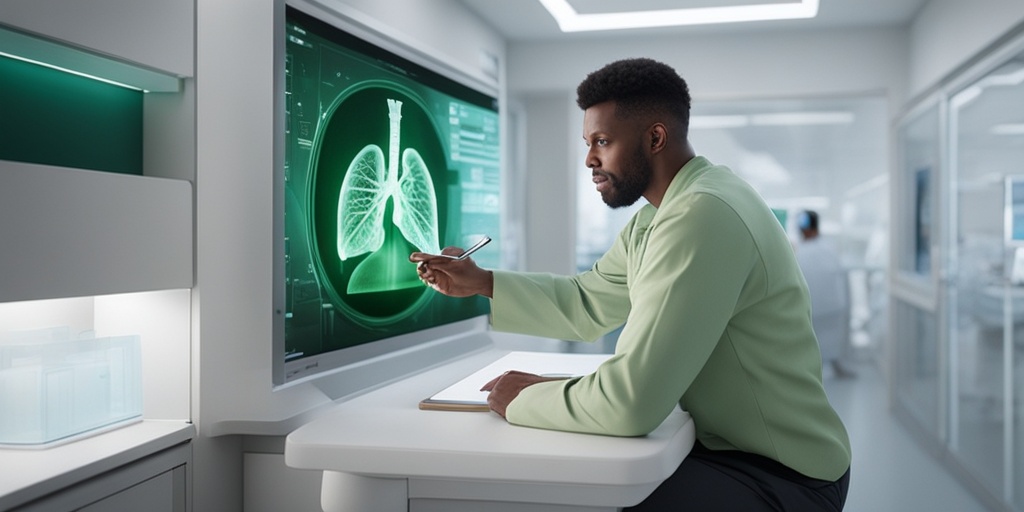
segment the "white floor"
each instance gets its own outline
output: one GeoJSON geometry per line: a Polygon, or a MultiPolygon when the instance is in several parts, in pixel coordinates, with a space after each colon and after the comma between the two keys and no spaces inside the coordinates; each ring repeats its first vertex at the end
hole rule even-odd
{"type": "Polygon", "coordinates": [[[850,434],[853,456],[850,490],[845,508],[846,512],[988,512],[987,508],[950,474],[939,461],[927,453],[888,409],[886,385],[879,368],[866,364],[854,367],[859,375],[852,379],[826,378],[825,385],[833,405],[844,421],[850,434]]]}

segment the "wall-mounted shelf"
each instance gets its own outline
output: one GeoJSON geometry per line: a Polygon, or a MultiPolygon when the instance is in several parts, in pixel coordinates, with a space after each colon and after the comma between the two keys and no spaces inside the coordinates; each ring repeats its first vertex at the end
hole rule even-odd
{"type": "Polygon", "coordinates": [[[173,75],[156,71],[115,59],[28,35],[11,29],[0,27],[0,54],[116,84],[149,92],[179,92],[181,88],[181,79],[173,75]]]}

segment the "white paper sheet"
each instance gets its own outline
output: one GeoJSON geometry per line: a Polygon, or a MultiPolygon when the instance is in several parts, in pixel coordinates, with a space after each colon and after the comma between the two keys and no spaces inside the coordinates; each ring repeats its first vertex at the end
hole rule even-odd
{"type": "Polygon", "coordinates": [[[508,354],[432,396],[431,400],[465,402],[486,404],[487,392],[480,391],[481,387],[494,378],[509,370],[517,370],[547,376],[571,377],[590,374],[612,354],[578,354],[516,351],[508,354]]]}

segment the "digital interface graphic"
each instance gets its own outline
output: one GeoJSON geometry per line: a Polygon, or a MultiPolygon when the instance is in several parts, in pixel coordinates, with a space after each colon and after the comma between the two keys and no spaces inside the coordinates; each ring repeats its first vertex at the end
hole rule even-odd
{"type": "Polygon", "coordinates": [[[486,314],[489,306],[485,298],[450,299],[421,284],[408,255],[415,251],[436,253],[450,244],[467,248],[486,234],[496,241],[473,256],[481,267],[499,268],[500,173],[499,118],[495,99],[355,37],[289,6],[286,11],[284,218],[285,359],[292,361],[486,314]]]}
{"type": "MultiPolygon", "coordinates": [[[[417,286],[416,279],[408,279],[408,264],[397,268],[389,262],[395,261],[389,250],[381,251],[386,237],[385,213],[390,200],[394,212],[389,220],[398,228],[403,238],[420,252],[439,253],[438,206],[437,195],[426,163],[416,148],[406,148],[399,158],[401,135],[400,131],[402,102],[395,99],[387,99],[389,124],[388,131],[388,157],[377,144],[368,144],[357,153],[344,174],[337,211],[337,252],[342,261],[366,253],[380,256],[363,260],[353,273],[347,287],[348,294],[369,293],[417,286]],[[401,178],[399,179],[399,159],[401,163],[401,178]]],[[[332,163],[321,160],[323,167],[330,167],[332,163]]]]}

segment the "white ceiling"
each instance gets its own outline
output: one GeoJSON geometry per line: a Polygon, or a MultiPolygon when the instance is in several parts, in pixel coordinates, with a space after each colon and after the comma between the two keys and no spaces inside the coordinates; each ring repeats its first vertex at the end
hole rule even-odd
{"type": "MultiPolygon", "coordinates": [[[[877,26],[904,26],[909,24],[928,0],[820,0],[819,15],[815,19],[737,23],[669,28],[623,30],[564,34],[559,30],[555,21],[537,0],[458,0],[511,42],[532,41],[580,40],[588,38],[629,37],[660,35],[762,31],[816,30],[877,26]]],[[[578,12],[613,12],[617,10],[652,9],[673,9],[770,3],[766,0],[569,0],[578,12]]],[[[788,0],[776,0],[782,4],[788,0]]]]}

